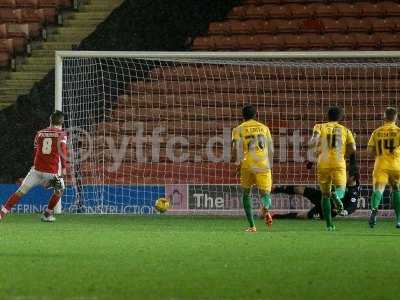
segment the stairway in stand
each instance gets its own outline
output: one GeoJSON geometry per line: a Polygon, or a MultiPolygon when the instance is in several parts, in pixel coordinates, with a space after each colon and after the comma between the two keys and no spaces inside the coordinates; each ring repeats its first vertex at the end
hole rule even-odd
{"type": "Polygon", "coordinates": [[[55,65],[55,50],[71,50],[96,29],[97,25],[101,23],[112,11],[115,8],[121,4],[123,0],[91,0],[81,4],[78,11],[65,11],[63,15],[63,25],[49,28],[46,41],[36,42],[32,42],[32,50],[30,56],[18,60],[17,66],[15,71],[11,71],[0,72],[0,109],[4,108],[14,103],[19,95],[27,94],[36,82],[40,81],[55,65]]]}

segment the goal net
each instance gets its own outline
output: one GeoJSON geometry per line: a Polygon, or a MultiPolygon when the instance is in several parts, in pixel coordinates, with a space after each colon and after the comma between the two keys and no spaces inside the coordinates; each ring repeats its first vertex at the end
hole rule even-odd
{"type": "MultiPolygon", "coordinates": [[[[231,163],[231,130],[242,121],[241,109],[244,104],[251,103],[257,107],[257,118],[271,129],[275,150],[273,172],[273,185],[316,185],[316,170],[307,170],[304,164],[307,145],[314,124],[326,120],[325,113],[328,107],[334,105],[343,106],[345,113],[344,124],[356,134],[357,154],[360,168],[363,199],[360,203],[361,208],[367,208],[373,162],[367,158],[366,147],[369,135],[382,123],[382,113],[385,107],[398,105],[399,63],[398,53],[361,52],[279,53],[163,53],[76,52],[57,52],[56,77],[56,106],[66,114],[66,128],[69,134],[71,174],[68,180],[69,186],[63,199],[63,208],[72,211],[81,209],[86,212],[154,214],[153,203],[160,197],[169,198],[172,205],[171,212],[186,214],[210,213],[231,215],[242,213],[239,182],[235,174],[235,165],[231,163]]],[[[306,211],[310,206],[309,201],[301,196],[272,194],[273,208],[279,211],[306,211]]],[[[390,203],[386,194],[383,206],[390,209],[390,203]]],[[[252,197],[258,198],[255,189],[252,197]]],[[[253,201],[256,208],[259,201],[253,201]]]]}

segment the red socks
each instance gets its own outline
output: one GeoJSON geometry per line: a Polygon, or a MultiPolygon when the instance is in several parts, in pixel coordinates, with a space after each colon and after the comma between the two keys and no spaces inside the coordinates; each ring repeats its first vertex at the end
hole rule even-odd
{"type": "Polygon", "coordinates": [[[4,207],[6,211],[3,210],[4,213],[8,213],[15,204],[20,201],[21,196],[15,193],[14,194],[10,196],[4,205],[4,207]]]}
{"type": "Polygon", "coordinates": [[[53,194],[49,201],[48,205],[48,209],[52,211],[59,201],[60,200],[60,196],[53,194]]]}

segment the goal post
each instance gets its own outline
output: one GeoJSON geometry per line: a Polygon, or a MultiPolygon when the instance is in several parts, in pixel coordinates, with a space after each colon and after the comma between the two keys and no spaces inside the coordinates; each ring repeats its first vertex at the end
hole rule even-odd
{"type": "MultiPolygon", "coordinates": [[[[63,202],[64,210],[100,213],[125,213],[152,214],[154,201],[161,197],[168,197],[172,203],[171,214],[210,214],[233,215],[242,214],[239,183],[234,171],[235,167],[231,162],[231,130],[241,122],[241,107],[247,103],[256,105],[258,113],[257,118],[270,127],[274,142],[273,181],[275,185],[316,185],[315,169],[310,171],[305,168],[307,142],[314,124],[324,121],[327,108],[332,105],[341,105],[345,112],[344,124],[356,134],[362,189],[361,213],[367,212],[373,162],[366,156],[366,142],[372,131],[382,123],[382,112],[387,105],[397,106],[398,100],[400,51],[285,52],[148,52],[56,51],[55,109],[63,110],[69,137],[71,172],[63,202]]],[[[301,196],[272,194],[273,210],[285,212],[304,212],[310,208],[310,202],[301,196]]],[[[390,209],[390,203],[386,194],[382,208],[390,209]]]]}

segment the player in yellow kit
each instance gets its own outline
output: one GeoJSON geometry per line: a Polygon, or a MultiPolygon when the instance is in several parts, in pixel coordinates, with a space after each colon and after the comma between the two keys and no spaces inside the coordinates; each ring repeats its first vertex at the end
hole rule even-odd
{"type": "Polygon", "coordinates": [[[396,125],[397,115],[397,110],[391,106],[385,109],[384,118],[384,124],[373,132],[368,143],[368,153],[375,158],[375,161],[373,173],[373,192],[371,198],[371,213],[369,221],[370,228],[372,228],[376,225],[377,211],[385,188],[388,183],[392,186],[392,199],[396,217],[396,227],[400,229],[400,128],[396,125]]]}
{"type": "Polygon", "coordinates": [[[339,107],[334,106],[329,108],[327,114],[328,122],[314,125],[313,134],[309,144],[309,153],[310,159],[317,159],[317,170],[318,180],[322,195],[322,208],[328,230],[336,230],[332,221],[331,210],[331,198],[336,205],[339,213],[344,208],[341,199],[344,197],[346,185],[346,155],[354,154],[356,149],[355,142],[352,132],[344,126],[338,123],[343,119],[343,110],[339,107]],[[335,188],[332,193],[332,186],[335,188]]]}
{"type": "Polygon", "coordinates": [[[272,226],[272,218],[269,210],[271,207],[271,200],[270,195],[272,184],[272,177],[271,173],[273,153],[273,145],[271,135],[268,127],[254,119],[256,112],[255,106],[247,105],[242,108],[242,113],[244,120],[240,125],[234,128],[232,132],[233,158],[237,164],[240,175],[240,182],[243,193],[242,200],[247,219],[250,226],[246,231],[251,232],[256,232],[256,229],[252,213],[251,194],[250,196],[252,186],[257,186],[261,193],[262,213],[265,222],[269,227],[272,226]]]}

